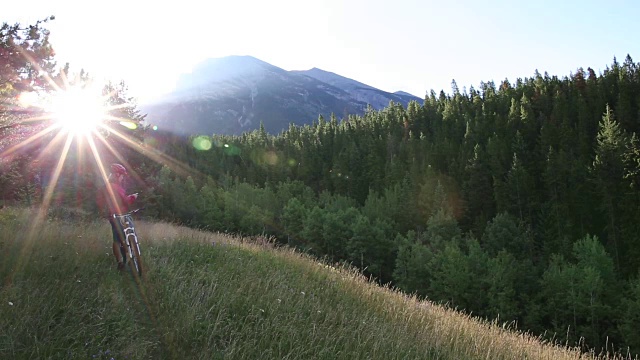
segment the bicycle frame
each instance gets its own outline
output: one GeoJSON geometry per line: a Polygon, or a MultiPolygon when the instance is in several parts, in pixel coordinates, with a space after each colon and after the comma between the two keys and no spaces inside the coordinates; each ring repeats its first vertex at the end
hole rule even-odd
{"type": "MultiPolygon", "coordinates": [[[[123,227],[123,231],[125,235],[125,243],[127,247],[131,246],[131,243],[135,244],[138,249],[139,254],[140,252],[137,236],[134,225],[133,220],[130,214],[126,214],[124,215],[114,215],[120,222],[123,227]]],[[[133,254],[129,253],[131,259],[133,254]]]]}
{"type": "Polygon", "coordinates": [[[137,212],[142,209],[138,209],[131,212],[123,214],[112,214],[113,218],[118,221],[121,225],[123,229],[124,235],[124,244],[121,244],[121,246],[126,247],[129,257],[132,261],[136,268],[135,270],[142,274],[142,265],[139,258],[141,253],[137,235],[135,231],[135,226],[133,221],[132,214],[137,212]],[[135,253],[135,252],[137,252],[137,258],[135,253]],[[135,246],[135,251],[133,247],[133,246],[135,246]]]}

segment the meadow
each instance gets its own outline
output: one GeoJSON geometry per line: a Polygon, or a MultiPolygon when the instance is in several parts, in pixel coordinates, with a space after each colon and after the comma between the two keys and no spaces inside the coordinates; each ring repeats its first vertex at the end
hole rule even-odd
{"type": "Polygon", "coordinates": [[[605,358],[547,342],[514,329],[512,324],[490,323],[371,282],[352,268],[328,264],[288,248],[275,246],[273,242],[199,231],[166,223],[137,221],[145,273],[139,278],[129,269],[117,272],[110,245],[110,230],[107,222],[48,219],[36,223],[35,214],[26,209],[0,209],[0,359],[406,359],[586,359],[605,358]]]}

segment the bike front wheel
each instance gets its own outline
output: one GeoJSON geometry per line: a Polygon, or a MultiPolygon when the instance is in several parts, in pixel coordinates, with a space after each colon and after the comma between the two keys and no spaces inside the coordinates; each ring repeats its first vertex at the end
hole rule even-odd
{"type": "Polygon", "coordinates": [[[130,242],[129,240],[129,245],[131,253],[131,262],[133,265],[134,269],[138,274],[138,275],[142,276],[143,269],[142,265],[140,252],[139,249],[139,245],[137,239],[133,238],[130,242]]]}

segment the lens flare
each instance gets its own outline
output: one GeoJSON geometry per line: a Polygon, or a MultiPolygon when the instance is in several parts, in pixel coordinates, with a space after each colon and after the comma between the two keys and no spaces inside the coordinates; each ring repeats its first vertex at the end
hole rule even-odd
{"type": "Polygon", "coordinates": [[[106,115],[104,100],[99,92],[84,88],[72,88],[67,90],[57,92],[50,100],[48,108],[51,113],[54,120],[61,124],[64,129],[73,134],[87,134],[95,129],[99,123],[103,121],[106,115]]]}
{"type": "Polygon", "coordinates": [[[204,150],[202,151],[210,150],[212,147],[212,142],[208,137],[204,136],[197,136],[199,137],[194,138],[193,142],[192,142],[194,147],[198,150],[204,150]]]}
{"type": "MultiPolygon", "coordinates": [[[[9,111],[20,114],[6,126],[0,127],[0,164],[12,160],[16,154],[34,152],[35,158],[31,164],[35,164],[44,159],[51,164],[54,168],[38,168],[39,172],[47,178],[46,185],[37,214],[32,221],[17,265],[24,264],[28,248],[36,244],[38,230],[47,217],[48,210],[54,203],[58,181],[63,181],[65,176],[65,164],[69,161],[75,161],[78,173],[71,175],[88,175],[83,172],[83,156],[87,153],[92,154],[103,182],[108,182],[107,171],[104,166],[105,162],[115,159],[129,168],[133,168],[118,149],[123,146],[159,164],[166,166],[178,175],[186,178],[195,173],[203,177],[197,170],[130,134],[131,125],[140,126],[130,120],[126,111],[116,111],[129,106],[128,102],[112,101],[117,99],[120,89],[106,86],[99,88],[83,82],[84,86],[75,86],[69,82],[66,70],[60,72],[60,78],[55,80],[34,61],[29,54],[18,48],[17,49],[44,77],[54,91],[50,93],[28,92],[19,95],[15,100],[17,104],[14,110],[12,101],[9,111]],[[120,121],[130,123],[115,127],[120,121]]],[[[135,181],[144,184],[144,180],[133,170],[131,174],[135,181]]],[[[5,282],[11,283],[15,272],[12,272],[5,282]]],[[[159,130],[156,125],[152,130],[159,130]]]]}
{"type": "Polygon", "coordinates": [[[134,130],[138,128],[137,124],[134,123],[129,121],[120,121],[119,124],[131,130],[134,130]]]}
{"type": "Polygon", "coordinates": [[[278,162],[278,155],[273,151],[268,151],[264,153],[263,158],[266,163],[273,166],[274,164],[275,166],[278,162]]]}

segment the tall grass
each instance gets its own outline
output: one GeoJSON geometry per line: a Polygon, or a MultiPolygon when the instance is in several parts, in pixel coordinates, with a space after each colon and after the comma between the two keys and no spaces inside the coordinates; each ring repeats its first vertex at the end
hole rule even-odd
{"type": "Polygon", "coordinates": [[[27,214],[5,209],[0,212],[0,359],[404,359],[585,359],[597,356],[540,342],[536,338],[500,327],[373,284],[352,270],[328,266],[291,250],[262,246],[221,234],[206,233],[162,223],[138,223],[145,274],[140,280],[131,271],[117,272],[111,251],[110,229],[106,222],[74,224],[67,222],[47,221],[35,228],[27,214]]]}

